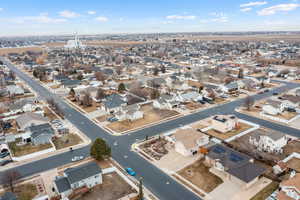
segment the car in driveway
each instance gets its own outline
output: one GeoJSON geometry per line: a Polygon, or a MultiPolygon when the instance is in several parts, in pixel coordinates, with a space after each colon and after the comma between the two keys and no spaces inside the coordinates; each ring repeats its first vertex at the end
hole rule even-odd
{"type": "Polygon", "coordinates": [[[107,119],[109,122],[115,122],[119,120],[115,117],[111,117],[107,119]]]}
{"type": "Polygon", "coordinates": [[[70,160],[73,162],[79,161],[84,159],[84,157],[82,156],[75,156],[70,160]]]}
{"type": "Polygon", "coordinates": [[[4,158],[8,156],[9,155],[11,154],[7,151],[4,152],[0,153],[0,158],[4,158]]]}
{"type": "Polygon", "coordinates": [[[136,172],[131,168],[125,168],[125,170],[129,175],[134,176],[136,175],[136,172]]]}
{"type": "Polygon", "coordinates": [[[14,161],[11,160],[5,160],[0,162],[0,166],[4,166],[14,161]]]}

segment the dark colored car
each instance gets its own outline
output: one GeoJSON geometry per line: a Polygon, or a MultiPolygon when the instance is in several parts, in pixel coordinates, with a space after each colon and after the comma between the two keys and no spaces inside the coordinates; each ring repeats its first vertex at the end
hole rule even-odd
{"type": "Polygon", "coordinates": [[[0,161],[0,166],[4,166],[14,161],[10,160],[5,160],[1,162],[0,161]]]}
{"type": "Polygon", "coordinates": [[[4,152],[0,153],[0,158],[4,158],[8,156],[9,155],[11,154],[7,151],[4,152]]]}

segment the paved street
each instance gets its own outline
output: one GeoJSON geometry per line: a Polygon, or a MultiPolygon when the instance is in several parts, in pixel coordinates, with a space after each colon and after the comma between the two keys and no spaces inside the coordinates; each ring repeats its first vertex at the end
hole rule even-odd
{"type": "MultiPolygon", "coordinates": [[[[12,70],[31,87],[43,98],[54,98],[62,107],[65,113],[65,117],[92,140],[96,139],[98,137],[104,138],[112,147],[112,156],[118,163],[124,167],[132,167],[138,174],[138,175],[143,177],[145,186],[157,196],[160,200],[181,200],[185,199],[187,200],[200,199],[198,197],[157,168],[142,158],[130,149],[132,144],[138,139],[144,139],[146,135],[150,136],[165,132],[178,127],[184,125],[203,119],[215,114],[227,114],[232,113],[243,119],[265,126],[269,128],[278,130],[288,134],[300,137],[300,131],[298,130],[260,119],[259,119],[235,112],[234,109],[243,103],[243,99],[234,101],[212,108],[166,122],[122,136],[113,136],[95,124],[82,114],[74,109],[66,103],[59,97],[51,93],[34,80],[9,63],[7,63],[8,67],[12,70]],[[111,145],[118,140],[118,146],[111,145]]],[[[83,155],[88,156],[89,152],[89,146],[71,152],[67,152],[17,167],[23,177],[47,170],[69,163],[74,155],[83,155]]],[[[286,84],[267,93],[253,96],[257,100],[272,95],[273,92],[282,92],[300,86],[300,84],[290,83],[284,83],[286,84]]]]}

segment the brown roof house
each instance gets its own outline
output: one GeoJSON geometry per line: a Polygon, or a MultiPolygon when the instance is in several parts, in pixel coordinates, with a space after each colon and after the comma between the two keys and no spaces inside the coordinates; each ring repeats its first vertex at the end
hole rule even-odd
{"type": "Polygon", "coordinates": [[[235,129],[238,124],[238,118],[236,116],[232,115],[216,115],[211,118],[211,128],[215,130],[216,131],[223,133],[226,133],[234,129],[235,129]]]}
{"type": "Polygon", "coordinates": [[[199,148],[209,143],[209,136],[206,135],[200,132],[199,132],[192,128],[180,128],[173,134],[175,142],[175,151],[183,155],[184,156],[190,156],[196,154],[199,150],[199,148]]]}
{"type": "Polygon", "coordinates": [[[300,173],[295,174],[295,173],[292,172],[290,179],[283,181],[280,184],[280,190],[276,196],[277,200],[299,200],[300,198],[300,173]]]}

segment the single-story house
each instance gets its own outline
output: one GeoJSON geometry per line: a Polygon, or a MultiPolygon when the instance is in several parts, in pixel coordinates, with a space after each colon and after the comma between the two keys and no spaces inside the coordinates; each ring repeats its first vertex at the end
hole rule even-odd
{"type": "MultiPolygon", "coordinates": [[[[44,123],[46,124],[34,125],[27,128],[28,135],[30,135],[30,139],[33,145],[37,145],[46,144],[50,143],[50,141],[54,135],[55,134],[54,130],[49,123],[44,123]]],[[[27,135],[26,133],[25,135],[27,135]]],[[[23,139],[24,141],[24,138],[23,139]]]]}
{"type": "Polygon", "coordinates": [[[87,188],[91,188],[99,184],[102,184],[102,171],[98,164],[95,162],[91,162],[77,166],[73,168],[69,168],[65,170],[63,176],[58,176],[54,181],[54,185],[56,192],[60,195],[62,199],[68,197],[74,190],[85,187],[87,188]]]}
{"type": "Polygon", "coordinates": [[[193,101],[196,102],[203,99],[203,98],[198,92],[192,91],[193,92],[181,93],[183,94],[178,94],[176,98],[178,100],[176,101],[183,102],[189,102],[193,101]]]}
{"type": "Polygon", "coordinates": [[[162,94],[159,98],[153,101],[153,107],[159,109],[166,109],[170,110],[179,106],[180,102],[176,100],[176,99],[173,95],[169,94],[162,94]]]}
{"type": "Polygon", "coordinates": [[[183,155],[184,156],[190,156],[196,154],[199,150],[199,148],[209,143],[209,136],[205,135],[205,134],[198,131],[192,128],[179,128],[173,135],[175,143],[175,151],[183,155]]]}
{"type": "Polygon", "coordinates": [[[239,90],[239,86],[237,82],[235,81],[221,86],[220,85],[220,89],[224,92],[227,93],[231,93],[239,90]]]}
{"type": "Polygon", "coordinates": [[[216,144],[208,149],[208,153],[205,157],[205,163],[212,168],[210,169],[216,171],[216,173],[221,173],[229,180],[243,187],[244,188],[248,188],[252,185],[256,183],[256,182],[265,171],[265,169],[259,165],[254,163],[252,158],[246,155],[236,151],[226,146],[220,144],[216,144]]]}
{"type": "Polygon", "coordinates": [[[7,90],[10,96],[11,95],[23,95],[25,91],[24,90],[21,86],[15,85],[9,85],[7,86],[7,90]]]}

